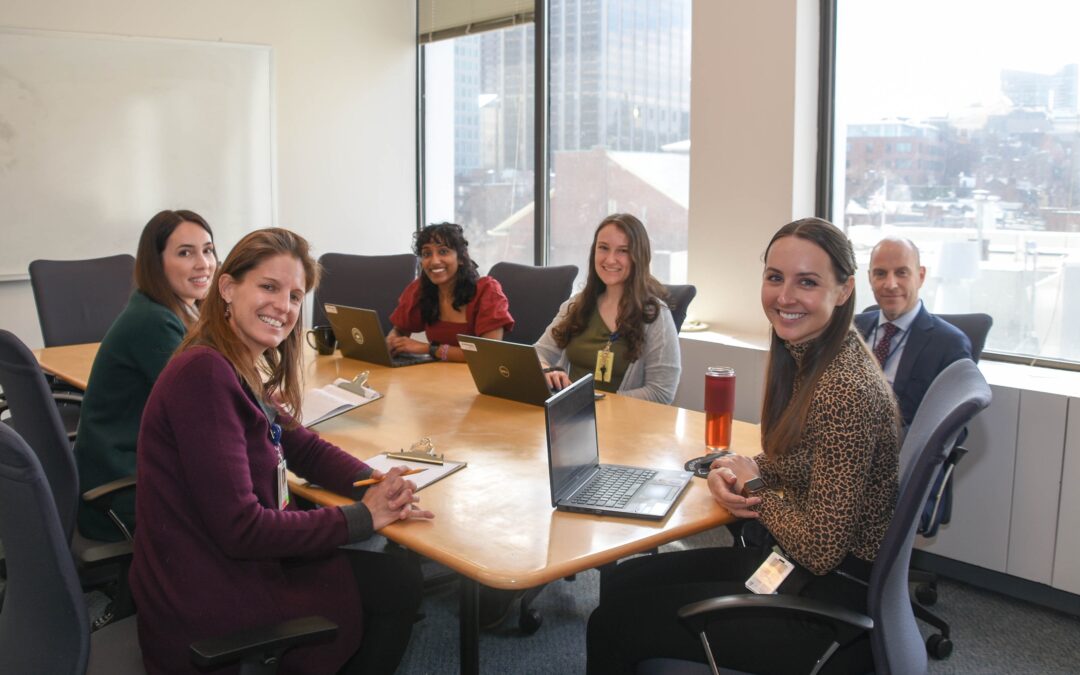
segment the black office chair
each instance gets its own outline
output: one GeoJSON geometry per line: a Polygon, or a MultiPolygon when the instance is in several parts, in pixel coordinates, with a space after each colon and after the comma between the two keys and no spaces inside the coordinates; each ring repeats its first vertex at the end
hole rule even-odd
{"type": "MultiPolygon", "coordinates": [[[[44,343],[47,347],[100,342],[129,299],[133,288],[134,258],[126,253],[102,258],[64,261],[36,260],[29,264],[29,274],[44,343]]],[[[50,378],[50,382],[69,440],[74,441],[81,404],[81,391],[65,383],[50,378]]]]}
{"type": "Polygon", "coordinates": [[[709,665],[671,659],[650,659],[639,664],[637,673],[721,673],[714,657],[725,649],[740,649],[739,645],[722,644],[723,636],[710,629],[711,622],[722,615],[726,619],[767,615],[790,614],[832,628],[835,637],[815,663],[806,663],[805,671],[816,674],[841,644],[854,635],[869,631],[875,673],[924,673],[927,669],[927,656],[908,595],[908,570],[913,542],[920,517],[934,481],[965,425],[980,411],[990,405],[991,390],[972,361],[963,359],[950,365],[933,382],[907,434],[901,455],[912,459],[900,467],[900,488],[897,506],[872,568],[868,591],[868,616],[825,603],[789,595],[737,595],[714,598],[684,606],[678,612],[680,619],[702,642],[709,665]]]}
{"type": "MultiPolygon", "coordinates": [[[[144,670],[133,616],[91,633],[82,589],[67,544],[67,540],[46,475],[37,456],[16,432],[5,427],[0,428],[0,538],[4,542],[9,574],[5,600],[0,616],[0,673],[77,673],[142,674],[144,670]]],[[[274,673],[284,651],[294,646],[332,640],[338,627],[322,617],[308,617],[253,631],[245,631],[222,639],[204,640],[192,645],[192,661],[198,666],[214,666],[243,661],[240,673],[274,673]]]]}
{"type": "Polygon", "coordinates": [[[696,295],[697,291],[695,285],[665,285],[669,295],[668,300],[668,304],[671,311],[677,332],[681,331],[681,328],[686,318],[689,305],[696,295]]]}
{"type": "Polygon", "coordinates": [[[45,347],[100,342],[111,325],[126,305],[133,289],[134,259],[131,255],[123,254],[95,259],[58,261],[36,260],[29,264],[29,273],[45,347]]]}
{"type": "MultiPolygon", "coordinates": [[[[917,618],[936,628],[938,632],[927,639],[927,650],[935,659],[944,659],[951,654],[953,648],[949,623],[926,608],[936,603],[938,597],[937,586],[938,576],[934,573],[916,568],[911,568],[909,581],[916,584],[913,607],[917,618]]],[[[953,475],[957,464],[968,451],[963,444],[967,434],[965,430],[944,463],[940,474],[934,485],[920,521],[918,531],[925,539],[936,536],[939,526],[950,522],[953,498],[953,475]]],[[[963,314],[938,314],[937,317],[953,325],[966,335],[970,341],[973,360],[978,363],[994,320],[990,315],[982,313],[963,314]]]]}
{"type": "MultiPolygon", "coordinates": [[[[52,394],[43,374],[29,349],[12,333],[0,329],[0,384],[6,395],[10,413],[9,425],[26,440],[36,453],[48,479],[65,540],[78,565],[84,585],[88,587],[114,586],[114,608],[118,616],[130,614],[131,606],[126,584],[126,566],[119,554],[130,549],[131,534],[123,527],[118,528],[127,541],[108,543],[84,538],[77,530],[76,523],[79,494],[79,481],[74,456],[57,409],[52,403],[52,394]]],[[[123,491],[134,488],[134,477],[127,477],[96,488],[85,497],[90,505],[106,512],[115,523],[123,524],[110,508],[112,499],[123,491]]]]}
{"type": "Polygon", "coordinates": [[[543,334],[547,327],[555,317],[561,304],[571,295],[574,280],[578,273],[578,267],[574,265],[539,267],[501,261],[490,268],[489,275],[499,281],[509,301],[510,312],[515,322],[514,328],[504,336],[505,341],[533,345],[543,334]]]}
{"type": "Polygon", "coordinates": [[[329,325],[324,309],[324,302],[376,310],[385,333],[391,330],[390,316],[397,305],[398,299],[408,284],[415,279],[417,263],[414,254],[375,255],[371,256],[336,253],[326,253],[318,259],[323,268],[323,275],[319,286],[315,292],[312,319],[312,325],[329,325]]]}

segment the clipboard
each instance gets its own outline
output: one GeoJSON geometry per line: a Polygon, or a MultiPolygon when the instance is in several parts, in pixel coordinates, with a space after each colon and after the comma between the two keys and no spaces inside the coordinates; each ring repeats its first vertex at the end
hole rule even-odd
{"type": "Polygon", "coordinates": [[[305,391],[301,409],[303,413],[303,423],[305,427],[310,427],[383,397],[380,393],[366,386],[367,374],[366,371],[350,381],[340,378],[329,384],[317,389],[310,389],[305,391]]]}
{"type": "Polygon", "coordinates": [[[397,452],[388,451],[364,461],[373,468],[385,472],[396,466],[401,466],[412,469],[426,469],[421,473],[416,474],[410,478],[416,485],[417,491],[467,466],[467,462],[458,462],[445,459],[442,454],[436,454],[430,438],[424,437],[412,445],[408,451],[403,449],[397,452]]]}

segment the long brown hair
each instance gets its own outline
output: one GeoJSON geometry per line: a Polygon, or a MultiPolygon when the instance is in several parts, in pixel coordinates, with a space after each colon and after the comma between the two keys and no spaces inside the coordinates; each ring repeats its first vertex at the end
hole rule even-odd
{"type": "Polygon", "coordinates": [[[630,214],[613,214],[606,217],[595,230],[588,261],[588,271],[586,284],[578,299],[572,302],[565,318],[553,330],[553,336],[558,346],[564,350],[573,337],[583,332],[597,304],[598,296],[606,290],[606,285],[599,277],[595,268],[596,243],[600,232],[607,225],[615,225],[628,237],[630,258],[632,263],[630,276],[625,283],[617,317],[617,330],[626,341],[628,362],[636,361],[640,356],[644,341],[645,324],[654,322],[660,314],[660,303],[667,300],[666,288],[650,273],[651,250],[647,232],[639,219],[630,214]]]}
{"type": "MultiPolygon", "coordinates": [[[[796,447],[800,442],[807,415],[820,377],[840,351],[850,331],[855,308],[855,292],[853,288],[846,302],[834,308],[829,322],[819,337],[811,341],[800,362],[796,362],[780,338],[771,330],[771,341],[761,419],[762,446],[769,458],[781,455],[796,447]],[[799,391],[792,395],[797,382],[799,391]]],[[[793,236],[813,243],[829,255],[837,283],[843,284],[855,273],[856,265],[851,243],[841,231],[829,222],[819,218],[806,218],[789,223],[776,232],[765,251],[765,260],[773,243],[784,237],[793,236]]]]}
{"type": "MultiPolygon", "coordinates": [[[[179,317],[189,330],[198,317],[174,291],[170,285],[165,273],[163,260],[164,250],[169,237],[182,222],[190,222],[200,226],[210,235],[213,244],[213,232],[207,221],[198,214],[189,210],[162,210],[147,222],[141,234],[137,250],[134,271],[134,287],[155,302],[166,307],[179,317]]],[[[197,299],[195,307],[201,307],[202,301],[197,299]]]]}
{"type": "Polygon", "coordinates": [[[189,332],[178,349],[177,354],[196,346],[208,346],[222,354],[231,364],[248,387],[265,402],[278,401],[299,421],[302,396],[301,363],[303,324],[303,307],[302,303],[295,326],[278,347],[265,350],[259,360],[252,364],[250,352],[233,328],[226,314],[227,305],[219,289],[220,276],[226,273],[238,282],[265,260],[280,255],[288,255],[300,261],[304,272],[306,293],[318,287],[321,268],[310,255],[308,242],[297,234],[281,228],[269,228],[249,233],[237,243],[217,270],[197,323],[189,332]]]}

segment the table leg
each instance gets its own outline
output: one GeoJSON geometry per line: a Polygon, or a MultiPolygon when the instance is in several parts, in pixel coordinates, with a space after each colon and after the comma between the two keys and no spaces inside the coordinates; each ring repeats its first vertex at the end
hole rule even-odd
{"type": "Polygon", "coordinates": [[[462,575],[460,581],[460,596],[459,611],[460,633],[460,672],[464,675],[477,675],[479,671],[479,592],[480,584],[474,580],[462,575]]]}

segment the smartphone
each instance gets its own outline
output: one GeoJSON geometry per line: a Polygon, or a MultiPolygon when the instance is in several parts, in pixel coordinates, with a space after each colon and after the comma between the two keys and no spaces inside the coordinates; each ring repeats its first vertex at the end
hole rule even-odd
{"type": "Polygon", "coordinates": [[[710,467],[713,461],[718,458],[727,455],[734,454],[729,451],[725,451],[710,453],[706,455],[689,460],[684,466],[684,470],[692,472],[698,477],[707,478],[710,471],[710,467]]]}

